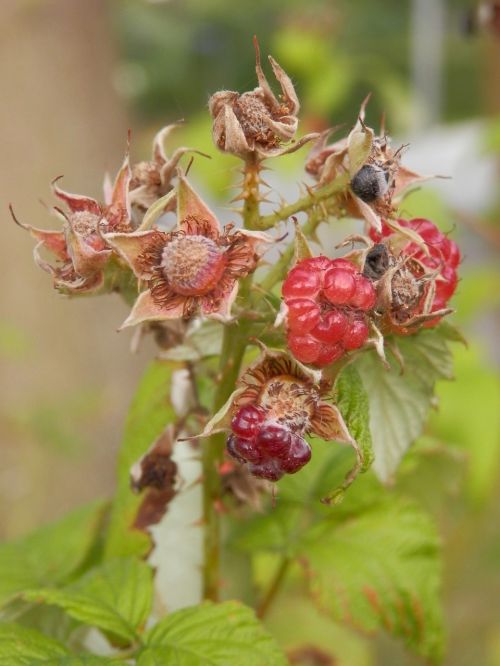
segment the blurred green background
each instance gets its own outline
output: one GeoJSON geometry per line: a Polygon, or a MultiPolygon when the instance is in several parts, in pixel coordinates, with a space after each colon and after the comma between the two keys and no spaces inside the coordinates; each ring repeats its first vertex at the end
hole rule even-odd
{"type": "MultiPolygon", "coordinates": [[[[293,79],[302,102],[302,132],[354,122],[361,100],[372,91],[367,121],[376,127],[383,111],[395,142],[412,143],[406,162],[422,172],[451,175],[409,195],[402,208],[406,215],[429,216],[459,241],[464,256],[454,318],[469,342],[468,348],[455,344],[456,382],[438,386],[439,402],[424,434],[402,465],[396,485],[420,500],[439,522],[445,553],[444,593],[449,635],[448,666],[500,666],[500,509],[499,500],[500,390],[498,378],[500,313],[500,197],[498,188],[500,135],[500,38],[491,25],[474,25],[477,6],[472,0],[253,0],[120,0],[3,0],[0,7],[0,77],[3,92],[0,116],[2,155],[0,190],[4,215],[1,254],[4,282],[0,320],[1,389],[0,538],[12,538],[90,498],[112,493],[122,423],[134,386],[152,349],[147,346],[136,356],[129,354],[129,334],[115,334],[126,308],[112,297],[68,301],[51,290],[50,279],[31,263],[31,240],[12,224],[5,210],[11,201],[22,220],[48,229],[53,222],[39,200],[50,202],[49,181],[63,172],[67,189],[99,197],[104,170],[115,171],[122,159],[128,127],[132,129],[133,158],[147,159],[153,134],[164,124],[184,118],[187,124],[174,136],[172,145],[191,145],[212,155],[212,161],[197,157],[191,173],[207,195],[227,207],[236,161],[213,150],[206,104],[211,93],[220,89],[246,91],[255,86],[252,36],[257,33],[263,53],[272,53],[293,79]]],[[[311,606],[295,602],[292,585],[287,606],[291,615],[283,618],[278,603],[268,621],[289,648],[303,638],[318,641],[336,655],[338,666],[387,666],[418,663],[387,638],[367,639],[316,614],[311,606]]],[[[303,179],[304,150],[273,165],[272,183],[294,198],[303,179]]]]}

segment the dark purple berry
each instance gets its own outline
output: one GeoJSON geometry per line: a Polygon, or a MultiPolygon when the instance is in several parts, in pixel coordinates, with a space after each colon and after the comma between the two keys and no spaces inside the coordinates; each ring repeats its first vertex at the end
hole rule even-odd
{"type": "Polygon", "coordinates": [[[249,462],[256,463],[260,463],[266,458],[256,446],[253,441],[238,437],[232,434],[228,439],[226,444],[228,453],[237,460],[242,463],[249,462]]]}
{"type": "Polygon", "coordinates": [[[281,459],[281,466],[282,470],[289,474],[297,473],[306,463],[308,463],[311,457],[311,449],[308,443],[301,437],[297,435],[292,435],[292,441],[287,456],[281,459]]]}
{"type": "Polygon", "coordinates": [[[255,437],[258,432],[260,425],[264,419],[265,413],[263,409],[254,405],[245,405],[239,409],[237,413],[233,417],[231,423],[231,427],[234,433],[240,437],[251,439],[255,437]]]}
{"type": "Polygon", "coordinates": [[[284,472],[281,468],[278,461],[274,460],[269,460],[265,462],[260,464],[253,464],[249,465],[249,469],[252,474],[257,477],[265,479],[271,481],[277,481],[283,476],[284,472]]]}
{"type": "Polygon", "coordinates": [[[266,422],[262,426],[256,440],[256,445],[262,453],[265,458],[280,458],[286,454],[290,445],[292,436],[288,429],[276,423],[270,422],[266,422]]]}

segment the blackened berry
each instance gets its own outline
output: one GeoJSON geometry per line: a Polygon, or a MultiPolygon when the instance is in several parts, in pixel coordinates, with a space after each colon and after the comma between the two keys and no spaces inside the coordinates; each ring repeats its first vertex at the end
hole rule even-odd
{"type": "Polygon", "coordinates": [[[355,174],[350,183],[352,190],[363,202],[370,203],[383,196],[388,190],[389,175],[387,171],[376,165],[367,164],[361,167],[361,169],[355,174]]]}
{"type": "Polygon", "coordinates": [[[363,271],[364,276],[372,280],[377,280],[381,278],[389,268],[389,254],[386,245],[382,243],[378,243],[369,250],[366,256],[363,271]]]}

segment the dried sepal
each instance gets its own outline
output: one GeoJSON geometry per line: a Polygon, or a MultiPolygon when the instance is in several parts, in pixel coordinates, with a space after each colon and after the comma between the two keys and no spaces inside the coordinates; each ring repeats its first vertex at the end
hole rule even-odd
{"type": "Polygon", "coordinates": [[[269,60],[275,77],[281,88],[281,94],[279,100],[274,94],[261,66],[259,45],[255,37],[254,42],[256,53],[256,72],[259,85],[253,91],[240,94],[233,91],[221,91],[214,94],[209,101],[209,109],[213,119],[212,134],[215,145],[221,150],[245,158],[255,155],[261,159],[278,156],[295,151],[307,142],[316,138],[318,134],[311,134],[288,146],[283,145],[293,140],[298,128],[298,113],[300,106],[292,81],[278,63],[269,55],[269,60]]]}

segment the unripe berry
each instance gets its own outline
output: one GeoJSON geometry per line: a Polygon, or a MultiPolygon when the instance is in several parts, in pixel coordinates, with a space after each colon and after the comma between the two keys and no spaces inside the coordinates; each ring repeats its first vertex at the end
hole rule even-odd
{"type": "Polygon", "coordinates": [[[234,433],[240,437],[251,439],[256,436],[263,421],[265,416],[264,410],[254,405],[243,405],[233,417],[231,423],[231,427],[234,433]]]}

